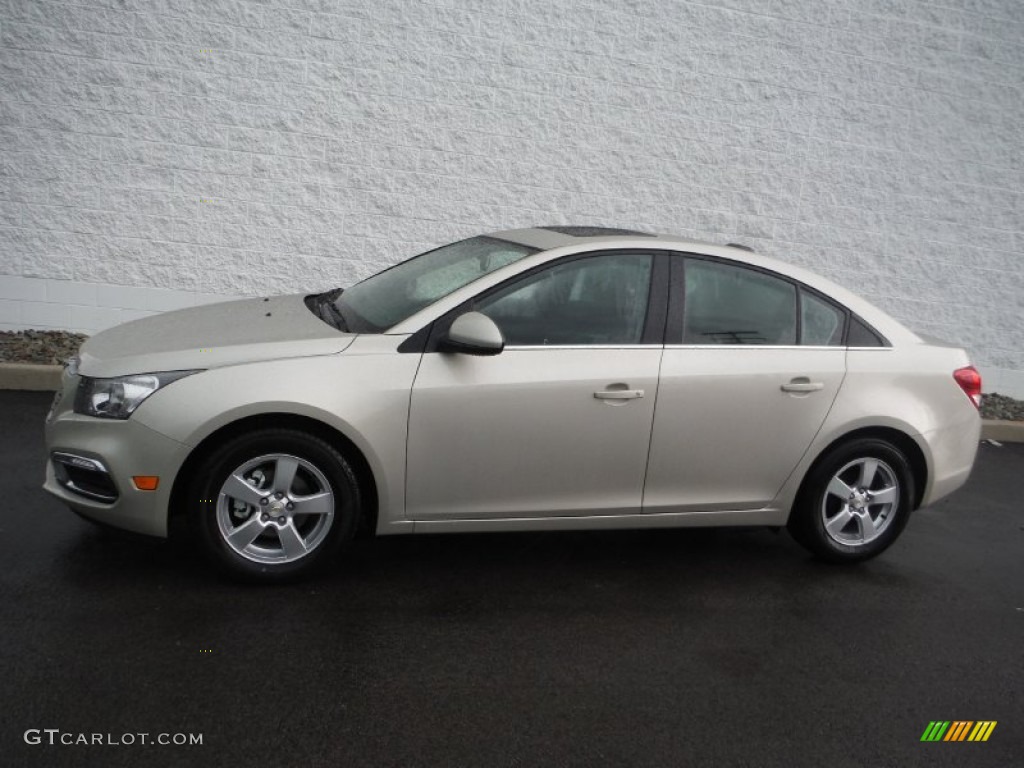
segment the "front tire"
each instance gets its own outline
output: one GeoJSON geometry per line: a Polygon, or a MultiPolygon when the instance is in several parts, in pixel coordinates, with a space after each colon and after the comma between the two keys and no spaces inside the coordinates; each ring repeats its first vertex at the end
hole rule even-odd
{"type": "Polygon", "coordinates": [[[895,445],[877,438],[859,438],[836,447],[817,464],[808,477],[793,509],[787,526],[794,539],[817,556],[833,562],[858,562],[877,556],[896,540],[908,522],[914,497],[914,479],[907,459],[895,445]]]}
{"type": "Polygon", "coordinates": [[[360,507],[360,495],[355,473],[345,457],[326,441],[298,430],[279,428],[250,432],[228,441],[212,454],[189,494],[193,517],[201,545],[213,562],[228,575],[250,581],[281,582],[308,576],[327,564],[356,530],[360,507]]]}

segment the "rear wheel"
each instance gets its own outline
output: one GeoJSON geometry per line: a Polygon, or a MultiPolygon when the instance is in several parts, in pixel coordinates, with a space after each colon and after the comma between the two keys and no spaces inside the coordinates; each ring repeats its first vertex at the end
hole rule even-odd
{"type": "Polygon", "coordinates": [[[293,429],[266,429],[236,437],[214,452],[194,486],[192,502],[199,537],[204,549],[217,565],[231,575],[261,582],[284,581],[307,575],[326,564],[355,531],[360,507],[359,487],[350,464],[333,446],[314,436],[293,429]]]}
{"type": "Polygon", "coordinates": [[[860,438],[836,447],[813,469],[793,509],[788,526],[794,538],[813,553],[833,562],[856,562],[876,556],[889,547],[900,534],[908,521],[914,496],[913,477],[907,459],[896,446],[878,438],[860,438]]]}

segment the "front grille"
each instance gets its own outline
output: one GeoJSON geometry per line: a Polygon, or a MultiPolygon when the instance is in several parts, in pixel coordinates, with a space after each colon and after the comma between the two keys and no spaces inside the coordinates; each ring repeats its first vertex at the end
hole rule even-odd
{"type": "Polygon", "coordinates": [[[70,492],[92,499],[108,503],[116,501],[119,495],[115,483],[104,465],[97,460],[65,453],[54,453],[52,457],[56,478],[59,484],[70,492]]]}

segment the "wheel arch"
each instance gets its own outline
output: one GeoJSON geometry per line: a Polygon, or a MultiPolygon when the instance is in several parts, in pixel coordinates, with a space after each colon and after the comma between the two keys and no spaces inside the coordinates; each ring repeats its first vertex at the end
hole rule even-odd
{"type": "Polygon", "coordinates": [[[912,509],[919,508],[925,492],[929,477],[928,461],[923,450],[916,440],[907,433],[894,427],[880,426],[869,426],[856,429],[838,436],[821,450],[805,471],[794,501],[794,505],[799,502],[809,481],[822,461],[836,448],[849,441],[866,438],[877,438],[890,443],[902,452],[907,459],[914,482],[914,496],[912,509]]]}
{"type": "Polygon", "coordinates": [[[379,495],[377,479],[367,457],[354,441],[334,427],[310,416],[284,412],[271,412],[242,417],[221,426],[202,439],[189,453],[175,476],[168,506],[168,529],[178,533],[183,529],[188,507],[186,497],[190,482],[196,471],[218,446],[235,437],[258,429],[275,428],[292,428],[312,434],[329,443],[352,463],[362,498],[362,506],[357,535],[373,535],[376,531],[379,508],[379,495]]]}

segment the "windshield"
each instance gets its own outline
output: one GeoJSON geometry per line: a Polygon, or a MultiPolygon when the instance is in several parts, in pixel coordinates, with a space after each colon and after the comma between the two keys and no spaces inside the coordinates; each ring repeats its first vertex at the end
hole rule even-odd
{"type": "Polygon", "coordinates": [[[341,293],[334,303],[349,329],[355,332],[378,333],[393,326],[447,295],[487,274],[536,252],[534,248],[483,236],[479,236],[447,245],[414,257],[366,279],[341,293]]]}

